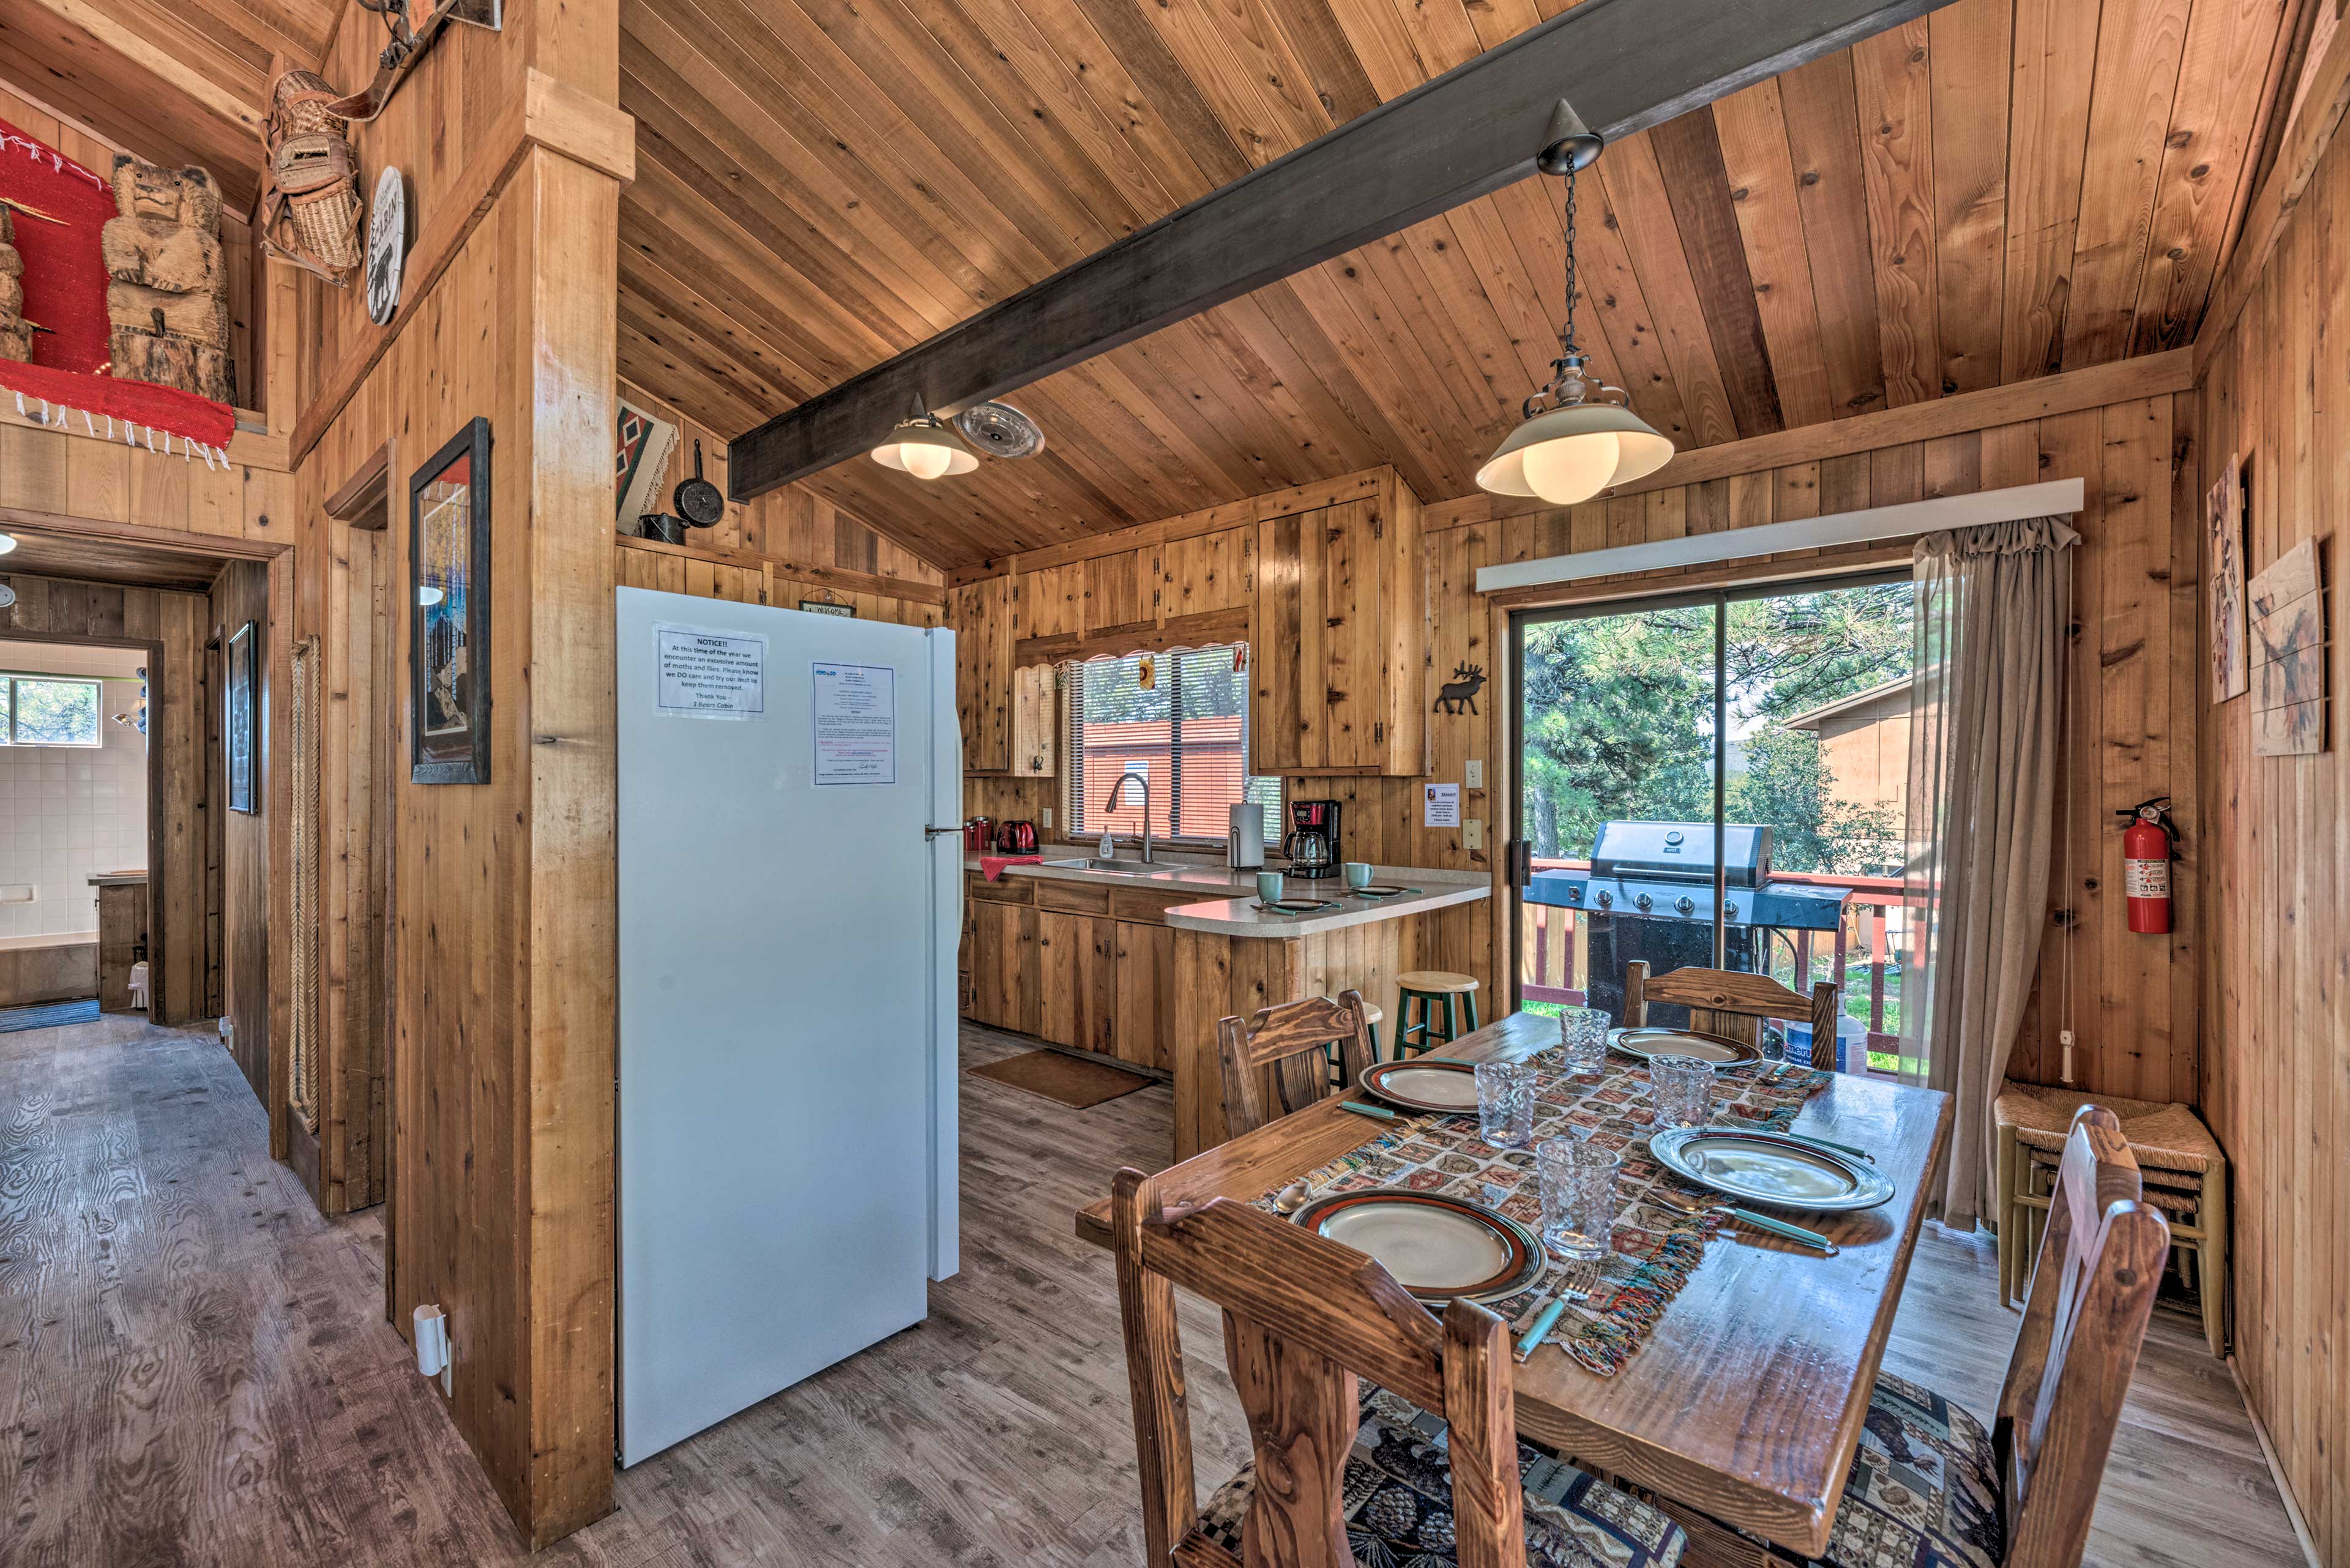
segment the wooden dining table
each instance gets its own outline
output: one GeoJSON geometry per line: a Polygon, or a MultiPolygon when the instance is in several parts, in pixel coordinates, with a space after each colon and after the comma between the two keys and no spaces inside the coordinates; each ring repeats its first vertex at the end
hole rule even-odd
{"type": "MultiPolygon", "coordinates": [[[[1806,1103],[1791,1130],[1866,1149],[1897,1189],[1887,1204],[1857,1213],[1794,1216],[1837,1244],[1834,1257],[1725,1220],[1723,1230],[1642,1346],[1612,1378],[1586,1371],[1555,1345],[1543,1345],[1515,1369],[1515,1411],[1520,1432],[1592,1466],[1659,1491],[1808,1556],[1825,1549],[1918,1233],[1927,1179],[1938,1165],[1953,1116],[1949,1094],[1842,1073],[1806,1103]]],[[[1170,1167],[1159,1180],[1169,1204],[1263,1198],[1377,1136],[1379,1124],[1343,1108],[1336,1096],[1170,1167]]],[[[1492,1023],[1430,1054],[1478,1061],[1522,1059],[1559,1043],[1555,1019],[1523,1012],[1492,1023]]],[[[1077,1235],[1107,1248],[1107,1197],[1076,1213],[1077,1235]]]]}

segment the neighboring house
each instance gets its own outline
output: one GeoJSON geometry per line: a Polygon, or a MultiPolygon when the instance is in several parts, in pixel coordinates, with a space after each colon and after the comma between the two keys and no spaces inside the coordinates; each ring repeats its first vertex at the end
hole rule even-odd
{"type": "Polygon", "coordinates": [[[1897,823],[1904,820],[1909,746],[1911,677],[1901,678],[1781,720],[1782,727],[1817,733],[1822,766],[1829,780],[1827,794],[1833,802],[1858,807],[1890,806],[1897,823]]]}

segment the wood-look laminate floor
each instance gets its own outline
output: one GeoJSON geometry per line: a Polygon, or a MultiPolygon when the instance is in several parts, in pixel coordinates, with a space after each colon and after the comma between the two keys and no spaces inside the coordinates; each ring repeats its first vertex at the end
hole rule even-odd
{"type": "MultiPolygon", "coordinates": [[[[495,1564],[522,1559],[508,1521],[382,1314],[379,1219],[320,1220],[289,1170],[267,1159],[262,1112],[210,1031],[160,1029],[112,1015],[93,1024],[0,1036],[0,1563],[35,1565],[495,1564]]],[[[1070,1235],[1069,1216],[1121,1162],[1162,1162],[1169,1144],[1170,1092],[1159,1086],[1080,1112],[966,1075],[963,1272],[935,1290],[929,1321],[620,1476],[616,1513],[544,1555],[547,1563],[656,1568],[728,1564],[1117,1565],[1138,1563],[1133,1454],[1109,1262],[1070,1235]]],[[[2230,1380],[2184,1320],[2161,1318],[2142,1365],[2096,1514],[2090,1562],[2200,1568],[2289,1568],[2302,1560],[2230,1380]]],[[[1921,1247],[1895,1332],[1889,1364],[1985,1410],[1994,1394],[2013,1319],[1994,1305],[1990,1248],[1933,1230],[1921,1247]]],[[[1239,1428],[1212,1317],[1192,1303],[1184,1327],[1192,1357],[1203,1487],[1237,1464],[1239,1428]]],[[[1028,1044],[969,1029],[965,1061],[987,1061],[1028,1044]]]]}

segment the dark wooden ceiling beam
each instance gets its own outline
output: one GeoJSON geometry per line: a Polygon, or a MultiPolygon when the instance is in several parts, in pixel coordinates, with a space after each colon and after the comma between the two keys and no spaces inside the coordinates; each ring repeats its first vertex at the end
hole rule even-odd
{"type": "Polygon", "coordinates": [[[1531,175],[1555,104],[1563,96],[1610,140],[1631,134],[1933,9],[1943,0],[1727,0],[1697,6],[1681,0],[1590,0],[1217,190],[924,342],[777,416],[731,443],[733,497],[743,501],[870,450],[917,401],[942,412],[1006,392],[1531,175]]]}

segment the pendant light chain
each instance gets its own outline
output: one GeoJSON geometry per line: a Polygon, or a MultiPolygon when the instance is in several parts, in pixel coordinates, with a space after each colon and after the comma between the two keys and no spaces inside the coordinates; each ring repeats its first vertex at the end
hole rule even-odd
{"type": "Polygon", "coordinates": [[[1565,189],[1564,238],[1565,250],[1564,280],[1565,293],[1562,342],[1563,354],[1575,353],[1575,317],[1577,289],[1576,248],[1577,228],[1577,172],[1571,165],[1565,177],[1565,189]]]}

